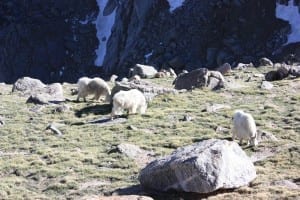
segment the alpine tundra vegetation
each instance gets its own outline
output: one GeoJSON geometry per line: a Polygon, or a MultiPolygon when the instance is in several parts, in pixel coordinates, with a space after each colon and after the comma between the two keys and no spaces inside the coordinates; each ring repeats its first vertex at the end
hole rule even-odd
{"type": "MultiPolygon", "coordinates": [[[[26,97],[15,93],[11,93],[12,85],[1,84],[0,105],[1,133],[0,148],[0,164],[1,170],[0,195],[2,199],[89,199],[105,195],[130,194],[151,196],[155,199],[196,199],[204,196],[210,199],[239,198],[250,199],[254,197],[263,199],[284,198],[295,198],[299,196],[300,140],[299,136],[300,128],[300,79],[288,78],[284,80],[272,82],[274,86],[271,90],[265,90],[260,87],[263,75],[272,67],[261,67],[242,70],[233,70],[224,77],[227,87],[214,91],[204,88],[176,94],[166,94],[157,96],[149,103],[146,115],[129,115],[126,120],[119,124],[117,119],[112,123],[102,123],[101,119],[110,117],[111,108],[109,104],[98,103],[93,101],[77,102],[71,91],[77,84],[63,83],[65,98],[73,101],[65,101],[62,105],[52,104],[46,105],[26,104],[26,97]],[[248,185],[236,189],[203,196],[195,194],[183,193],[161,193],[140,191],[138,178],[140,170],[153,159],[168,155],[177,148],[210,138],[231,140],[232,117],[236,108],[249,112],[254,116],[258,131],[272,134],[277,140],[262,139],[258,146],[249,148],[245,143],[241,146],[254,163],[257,177],[248,185]],[[132,158],[116,148],[122,143],[129,143],[140,147],[149,156],[140,156],[138,149],[132,158]],[[61,136],[46,128],[50,123],[61,131],[61,136]],[[207,110],[207,106],[225,105],[216,109],[207,110]],[[57,109],[62,106],[70,109],[57,109]]],[[[167,87],[171,86],[174,78],[147,79],[147,81],[167,87]]]]}

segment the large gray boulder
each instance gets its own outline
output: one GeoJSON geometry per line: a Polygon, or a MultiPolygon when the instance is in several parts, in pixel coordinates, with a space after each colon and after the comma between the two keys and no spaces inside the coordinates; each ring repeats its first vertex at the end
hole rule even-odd
{"type": "Polygon", "coordinates": [[[153,66],[138,64],[136,64],[130,72],[129,75],[131,77],[135,75],[139,75],[142,78],[153,78],[157,72],[157,71],[153,66]]]}
{"type": "Polygon", "coordinates": [[[201,88],[206,87],[212,90],[217,89],[224,87],[224,78],[222,74],[220,72],[216,71],[209,71],[208,69],[204,68],[199,68],[197,69],[187,73],[183,73],[179,74],[177,78],[173,81],[174,86],[175,84],[175,89],[179,90],[184,89],[189,90],[197,88],[201,88]]]}
{"type": "Polygon", "coordinates": [[[221,189],[230,189],[244,186],[256,178],[256,171],[254,166],[250,159],[237,143],[225,140],[211,139],[187,146],[179,148],[170,155],[152,162],[142,169],[139,175],[139,181],[143,187],[161,191],[175,190],[179,191],[201,193],[209,193],[221,189]]]}
{"type": "Polygon", "coordinates": [[[38,90],[43,90],[44,87],[46,87],[46,85],[40,81],[40,80],[28,77],[24,77],[19,79],[14,83],[12,90],[12,92],[18,91],[24,94],[31,94],[33,91],[38,90]]]}
{"type": "Polygon", "coordinates": [[[177,76],[173,83],[175,87],[175,89],[179,90],[184,89],[191,90],[189,89],[200,88],[205,87],[207,85],[208,77],[208,70],[205,68],[201,68],[197,69],[187,73],[182,73],[177,76]]]}
{"type": "Polygon", "coordinates": [[[48,102],[61,102],[65,100],[63,93],[63,89],[61,84],[59,83],[55,83],[47,85],[46,85],[40,81],[40,80],[28,77],[24,77],[19,79],[14,83],[12,90],[12,92],[16,92],[23,96],[27,96],[29,97],[27,101],[28,103],[32,103],[45,104],[48,102]]]}

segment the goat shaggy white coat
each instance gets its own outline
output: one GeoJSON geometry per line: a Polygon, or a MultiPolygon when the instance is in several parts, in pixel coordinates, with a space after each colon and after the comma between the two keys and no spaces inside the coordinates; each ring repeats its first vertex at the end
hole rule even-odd
{"type": "Polygon", "coordinates": [[[143,115],[146,111],[147,107],[146,99],[142,92],[136,89],[132,89],[128,91],[120,91],[114,95],[113,100],[113,106],[111,116],[112,120],[115,115],[121,115],[123,112],[123,110],[128,110],[129,115],[130,114],[134,114],[138,112],[143,115]]]}
{"type": "Polygon", "coordinates": [[[240,140],[240,144],[242,144],[242,140],[244,139],[247,140],[249,146],[249,142],[251,146],[255,146],[258,144],[257,137],[257,130],[255,122],[251,114],[243,112],[242,110],[236,110],[234,114],[233,119],[232,138],[233,141],[236,137],[237,138],[240,140]]]}
{"type": "Polygon", "coordinates": [[[80,98],[83,98],[85,102],[86,101],[86,97],[91,94],[95,94],[94,95],[93,99],[97,101],[99,101],[99,100],[101,96],[105,96],[105,101],[107,102],[111,101],[110,100],[111,91],[108,85],[103,79],[99,78],[93,78],[83,77],[79,79],[77,83],[78,89],[78,93],[77,100],[78,102],[80,98]]]}

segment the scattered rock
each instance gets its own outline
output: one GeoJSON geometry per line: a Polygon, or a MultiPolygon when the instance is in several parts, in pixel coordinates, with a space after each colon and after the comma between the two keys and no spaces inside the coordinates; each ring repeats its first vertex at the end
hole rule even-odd
{"type": "Polygon", "coordinates": [[[135,75],[128,79],[129,83],[130,82],[134,81],[132,82],[138,82],[142,79],[141,78],[139,75],[135,75]]]}
{"type": "Polygon", "coordinates": [[[245,70],[245,69],[254,67],[253,63],[246,64],[242,63],[238,63],[237,67],[234,69],[241,70],[245,70]]]}
{"type": "Polygon", "coordinates": [[[277,71],[280,76],[281,78],[282,76],[281,80],[282,79],[288,76],[291,68],[291,66],[287,65],[281,65],[281,66],[277,71]]]}
{"type": "Polygon", "coordinates": [[[273,62],[269,59],[264,57],[259,60],[260,66],[273,66],[273,62]]]}
{"type": "Polygon", "coordinates": [[[230,109],[231,107],[232,106],[221,104],[207,104],[206,107],[205,111],[210,113],[212,112],[216,112],[223,109],[230,109]]]}
{"type": "Polygon", "coordinates": [[[167,68],[169,69],[162,69],[158,72],[155,74],[155,78],[164,78],[171,77],[176,78],[177,76],[175,72],[172,68],[167,68]]]}
{"type": "Polygon", "coordinates": [[[46,128],[46,130],[51,130],[52,131],[59,136],[62,136],[63,135],[61,131],[56,127],[60,126],[64,126],[63,125],[54,123],[49,124],[46,128]]]}
{"type": "Polygon", "coordinates": [[[265,141],[276,141],[277,143],[278,139],[271,133],[266,131],[260,130],[257,131],[257,136],[258,142],[265,141]]]}
{"type": "Polygon", "coordinates": [[[63,89],[61,84],[59,83],[55,83],[48,85],[43,84],[40,80],[27,77],[23,77],[23,78],[18,79],[13,86],[12,92],[20,92],[18,93],[24,96],[29,96],[27,103],[48,104],[46,103],[60,102],[65,101],[65,99],[63,95],[63,89]]]}
{"type": "Polygon", "coordinates": [[[185,115],[184,114],[183,119],[180,120],[183,121],[192,121],[193,119],[194,118],[189,115],[185,115]]]}
{"type": "Polygon", "coordinates": [[[183,73],[179,74],[175,80],[174,79],[173,85],[175,85],[175,89],[179,90],[184,89],[190,90],[196,88],[201,88],[207,86],[208,78],[208,70],[205,68],[200,68],[198,69],[197,69],[187,73],[183,73]]]}
{"type": "Polygon", "coordinates": [[[270,81],[281,80],[282,76],[281,78],[277,71],[269,71],[265,76],[265,80],[270,81]]]}
{"type": "Polygon", "coordinates": [[[228,134],[230,133],[230,129],[219,126],[216,128],[216,131],[217,133],[228,134]]]}
{"type": "Polygon", "coordinates": [[[118,77],[117,75],[113,74],[110,78],[110,82],[112,83],[116,83],[115,82],[118,77]]]}
{"type": "Polygon", "coordinates": [[[42,94],[35,94],[31,95],[27,100],[26,103],[40,104],[41,105],[48,104],[48,102],[47,97],[46,97],[42,94]]]}
{"type": "Polygon", "coordinates": [[[272,66],[276,69],[280,68],[282,64],[280,63],[276,63],[272,66]]]}
{"type": "Polygon", "coordinates": [[[108,153],[117,152],[124,154],[128,157],[134,160],[139,166],[143,167],[154,159],[153,158],[154,153],[149,151],[144,150],[134,144],[122,143],[123,144],[119,144],[115,149],[110,150],[110,152],[108,153]]]}
{"type": "Polygon", "coordinates": [[[72,95],[77,95],[78,93],[78,88],[72,88],[71,90],[70,88],[71,94],[72,95]]]}
{"type": "Polygon", "coordinates": [[[270,157],[275,155],[279,150],[279,148],[267,147],[262,147],[264,148],[260,148],[250,156],[250,158],[253,163],[264,160],[270,157]]]}
{"type": "Polygon", "coordinates": [[[34,91],[42,90],[47,86],[40,81],[41,80],[31,78],[29,77],[25,77],[18,79],[14,84],[12,90],[12,92],[17,92],[17,91],[21,92],[25,94],[30,94],[34,91]]]}
{"type": "Polygon", "coordinates": [[[173,81],[173,85],[175,85],[175,89],[180,90],[184,89],[189,90],[197,88],[201,88],[206,87],[212,90],[218,89],[224,87],[224,78],[222,74],[220,72],[216,71],[209,71],[205,68],[200,68],[187,73],[182,73],[178,75],[176,79],[173,81]]]}
{"type": "Polygon", "coordinates": [[[266,77],[265,76],[264,74],[258,73],[259,74],[254,74],[253,77],[262,78],[266,77]]]}
{"type": "Polygon", "coordinates": [[[172,68],[168,68],[167,72],[168,70],[170,72],[170,76],[174,78],[178,77],[177,76],[177,75],[173,69],[172,68]]]}
{"type": "Polygon", "coordinates": [[[0,126],[4,126],[5,124],[3,117],[0,116],[0,126]]]}
{"type": "Polygon", "coordinates": [[[267,90],[271,90],[273,88],[273,84],[267,81],[263,81],[261,85],[261,88],[267,90]]]}
{"type": "Polygon", "coordinates": [[[277,181],[271,182],[271,184],[269,185],[280,186],[285,187],[290,189],[294,189],[296,190],[300,189],[299,185],[297,184],[292,180],[279,180],[277,181]]]}
{"type": "Polygon", "coordinates": [[[290,72],[291,67],[287,65],[280,65],[282,66],[278,68],[277,71],[272,71],[268,72],[265,76],[265,80],[270,81],[282,80],[283,79],[287,77],[288,77],[288,76],[290,72]]]}
{"type": "Polygon", "coordinates": [[[207,87],[212,90],[214,89],[218,89],[224,87],[225,85],[225,80],[222,74],[218,71],[208,71],[208,82],[207,87]]]}
{"type": "Polygon", "coordinates": [[[138,130],[138,128],[132,125],[129,125],[127,128],[130,130],[136,130],[134,131],[138,130]]]}
{"type": "Polygon", "coordinates": [[[129,77],[131,77],[135,75],[139,75],[142,78],[153,78],[157,72],[157,71],[153,66],[138,64],[136,64],[135,67],[133,67],[132,73],[129,74],[129,77]]]}
{"type": "Polygon", "coordinates": [[[221,189],[237,188],[246,185],[256,177],[256,171],[254,165],[244,151],[239,146],[237,143],[225,140],[210,139],[184,147],[179,148],[170,155],[152,162],[142,169],[139,176],[139,181],[143,187],[163,191],[174,190],[179,191],[201,193],[209,193],[221,189]]]}
{"type": "Polygon", "coordinates": [[[231,65],[228,63],[224,63],[224,64],[217,68],[217,72],[218,70],[221,74],[225,75],[223,74],[229,74],[227,73],[231,72],[231,65]]]}
{"type": "Polygon", "coordinates": [[[61,104],[63,105],[58,105],[54,110],[53,108],[52,113],[63,113],[71,110],[71,106],[67,104],[61,104]]]}
{"type": "Polygon", "coordinates": [[[298,66],[291,66],[290,70],[289,71],[289,72],[291,75],[297,77],[295,78],[300,77],[300,65],[298,66]]]}
{"type": "Polygon", "coordinates": [[[167,72],[160,71],[156,73],[154,77],[157,78],[165,78],[170,76],[170,74],[165,73],[167,72]]]}
{"type": "Polygon", "coordinates": [[[129,82],[129,79],[125,77],[123,78],[122,78],[121,82],[126,83],[124,82],[129,82]]]}

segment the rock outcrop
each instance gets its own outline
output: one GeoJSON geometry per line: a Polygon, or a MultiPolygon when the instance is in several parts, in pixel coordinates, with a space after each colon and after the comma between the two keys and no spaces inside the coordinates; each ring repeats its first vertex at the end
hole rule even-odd
{"type": "Polygon", "coordinates": [[[14,83],[12,90],[12,92],[18,92],[20,95],[29,97],[27,101],[27,103],[46,104],[50,102],[60,102],[65,101],[65,98],[64,98],[62,85],[59,83],[55,83],[48,85],[46,85],[39,80],[28,77],[24,77],[19,79],[14,83]]]}
{"type": "MultiPolygon", "coordinates": [[[[247,63],[252,62],[256,65],[261,55],[266,56],[275,61],[273,57],[295,61],[299,60],[299,43],[291,44],[286,47],[282,47],[287,41],[287,36],[290,32],[290,26],[287,21],[276,18],[275,11],[276,1],[247,1],[193,0],[185,1],[183,5],[171,11],[167,0],[149,0],[145,1],[135,0],[109,0],[107,5],[99,8],[96,0],[86,1],[76,0],[72,1],[66,0],[44,2],[37,0],[28,1],[10,0],[1,0],[0,5],[0,82],[14,83],[18,78],[26,76],[36,77],[46,83],[62,81],[75,82],[79,77],[96,75],[102,77],[114,74],[123,77],[127,75],[128,69],[136,63],[152,65],[157,69],[172,67],[178,73],[185,69],[190,71],[199,67],[205,67],[212,70],[226,62],[233,66],[238,62],[247,63]],[[109,38],[97,38],[95,23],[100,9],[105,16],[115,12],[115,20],[109,38]],[[95,51],[104,40],[107,45],[102,67],[95,67],[95,61],[97,57],[95,51]]],[[[280,1],[281,4],[287,1],[280,1]]]]}
{"type": "Polygon", "coordinates": [[[173,81],[173,85],[175,86],[175,89],[179,90],[184,89],[189,90],[197,88],[202,88],[206,87],[212,90],[217,89],[224,87],[224,83],[225,81],[223,76],[221,72],[215,71],[209,71],[208,69],[204,68],[200,68],[198,69],[197,69],[187,73],[183,73],[179,74],[177,78],[173,81]]]}
{"type": "Polygon", "coordinates": [[[300,77],[300,66],[292,66],[284,64],[283,64],[275,71],[273,70],[266,73],[265,78],[268,81],[272,81],[281,80],[289,76],[290,75],[296,77],[300,77]]]}
{"type": "Polygon", "coordinates": [[[175,190],[179,191],[201,193],[209,193],[221,189],[237,188],[246,185],[256,178],[256,171],[254,166],[250,159],[237,143],[224,140],[210,139],[192,145],[180,148],[175,151],[170,155],[154,161],[149,164],[140,172],[139,179],[142,186],[148,188],[161,191],[175,190]]]}

